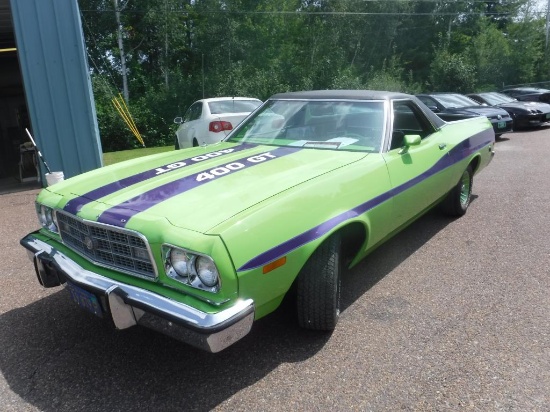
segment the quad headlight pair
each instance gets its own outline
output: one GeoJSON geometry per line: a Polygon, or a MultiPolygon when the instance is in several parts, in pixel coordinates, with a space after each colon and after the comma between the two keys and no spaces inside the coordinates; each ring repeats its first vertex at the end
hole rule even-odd
{"type": "Polygon", "coordinates": [[[180,282],[196,288],[213,292],[217,292],[220,287],[220,282],[219,273],[214,262],[209,256],[203,255],[183,249],[168,245],[163,245],[163,252],[166,274],[170,277],[180,282]]]}
{"type": "Polygon", "coordinates": [[[39,203],[35,203],[36,210],[39,221],[43,228],[47,229],[55,233],[59,233],[58,227],[57,220],[54,213],[52,208],[46,206],[39,203]]]}
{"type": "MultiPolygon", "coordinates": [[[[220,279],[218,270],[213,260],[208,256],[173,246],[165,244],[162,249],[166,274],[171,278],[195,288],[213,292],[218,292],[220,288],[220,279]]],[[[40,203],[35,203],[38,219],[43,228],[55,233],[59,233],[58,223],[53,209],[40,203]]]]}

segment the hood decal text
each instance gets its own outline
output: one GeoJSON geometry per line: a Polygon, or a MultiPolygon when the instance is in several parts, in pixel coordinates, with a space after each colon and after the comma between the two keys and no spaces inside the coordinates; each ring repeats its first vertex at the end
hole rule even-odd
{"type": "Polygon", "coordinates": [[[76,214],[85,205],[133,185],[153,178],[160,175],[174,171],[191,164],[195,164],[205,160],[248,149],[255,147],[255,145],[250,145],[244,144],[235,147],[207,153],[178,161],[145,171],[108,184],[95,189],[71,200],[66,204],[63,210],[72,214],[76,214]]]}
{"type": "Polygon", "coordinates": [[[125,226],[130,218],[162,202],[205,184],[209,182],[237,172],[302,150],[301,148],[285,147],[280,147],[270,151],[242,158],[229,163],[205,170],[165,184],[145,192],[118,205],[104,211],[98,218],[98,222],[121,227],[125,226]]]}

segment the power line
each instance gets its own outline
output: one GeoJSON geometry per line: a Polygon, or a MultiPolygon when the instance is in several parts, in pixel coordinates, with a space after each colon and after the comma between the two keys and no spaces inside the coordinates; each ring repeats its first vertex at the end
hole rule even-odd
{"type": "MultiPolygon", "coordinates": [[[[335,15],[352,16],[356,15],[361,16],[379,15],[392,16],[451,16],[460,15],[467,16],[471,15],[498,16],[506,16],[514,13],[508,12],[462,12],[458,11],[454,12],[360,12],[338,11],[286,11],[253,11],[231,10],[203,10],[193,12],[193,14],[229,14],[258,15],[335,15]]],[[[114,10],[108,9],[100,10],[81,10],[82,12],[99,13],[114,13],[114,10]]],[[[127,10],[123,13],[128,13],[145,14],[149,12],[148,10],[127,10]]],[[[173,10],[169,13],[178,14],[191,14],[187,11],[173,10]]],[[[541,14],[542,12],[537,13],[541,14]]]]}

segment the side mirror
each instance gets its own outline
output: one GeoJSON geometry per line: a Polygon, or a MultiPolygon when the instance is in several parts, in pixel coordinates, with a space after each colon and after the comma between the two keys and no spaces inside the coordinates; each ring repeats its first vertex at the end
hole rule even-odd
{"type": "Polygon", "coordinates": [[[421,136],[419,135],[405,135],[403,141],[404,147],[397,153],[402,154],[409,152],[408,151],[409,147],[414,146],[420,145],[421,141],[421,136]]]}
{"type": "Polygon", "coordinates": [[[421,136],[419,135],[405,135],[404,138],[404,144],[406,147],[418,145],[421,143],[421,136]]]}
{"type": "Polygon", "coordinates": [[[183,122],[183,118],[181,117],[176,117],[173,122],[177,124],[182,124],[183,122]]]}
{"type": "Polygon", "coordinates": [[[435,106],[429,105],[428,107],[432,112],[436,113],[440,112],[440,111],[437,106],[435,106]]]}

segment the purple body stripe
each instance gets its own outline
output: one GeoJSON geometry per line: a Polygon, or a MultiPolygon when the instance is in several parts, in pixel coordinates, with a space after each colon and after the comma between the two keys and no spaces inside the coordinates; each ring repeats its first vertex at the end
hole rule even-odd
{"type": "Polygon", "coordinates": [[[332,218],[313,228],[296,236],[253,258],[238,269],[238,271],[242,271],[254,269],[263,266],[324,235],[343,222],[360,215],[394,197],[417,184],[462,160],[478,150],[494,141],[487,138],[491,131],[489,130],[480,133],[462,142],[456,146],[424,173],[352,209],[332,218]]]}
{"type": "Polygon", "coordinates": [[[273,154],[273,157],[267,157],[263,161],[251,163],[245,167],[235,170],[230,173],[220,176],[210,180],[197,181],[197,177],[202,174],[214,169],[211,167],[189,176],[167,183],[126,201],[103,212],[98,219],[99,222],[116,226],[124,227],[130,218],[160,203],[194,188],[201,186],[215,180],[237,173],[241,170],[245,170],[256,165],[262,164],[293,153],[302,150],[300,147],[280,147],[275,149],[233,161],[230,163],[246,163],[247,159],[256,158],[268,154],[273,154]]]}
{"type": "MultiPolygon", "coordinates": [[[[167,167],[176,163],[189,163],[194,164],[203,161],[192,160],[198,157],[206,156],[212,153],[216,153],[220,151],[215,151],[189,158],[178,160],[165,165],[136,174],[100,187],[84,194],[69,201],[64,207],[64,211],[75,214],[85,205],[101,198],[107,196],[130,186],[158,176],[158,169],[166,169],[167,167]]],[[[257,146],[255,145],[243,144],[230,149],[234,149],[228,153],[224,153],[218,157],[248,149],[257,146]]],[[[168,173],[172,170],[167,170],[164,174],[168,173]]],[[[221,149],[225,150],[229,149],[221,149]]],[[[180,169],[172,169],[176,170],[180,169]]]]}

